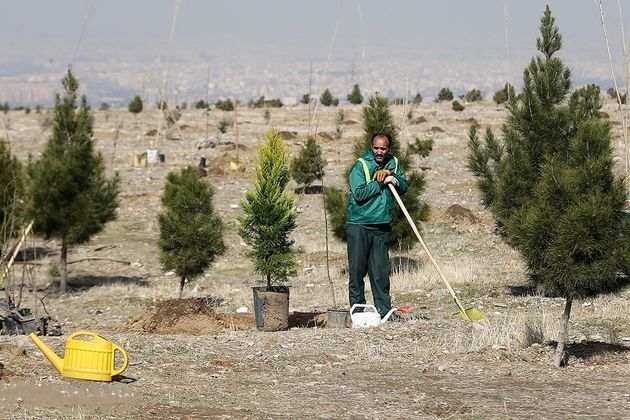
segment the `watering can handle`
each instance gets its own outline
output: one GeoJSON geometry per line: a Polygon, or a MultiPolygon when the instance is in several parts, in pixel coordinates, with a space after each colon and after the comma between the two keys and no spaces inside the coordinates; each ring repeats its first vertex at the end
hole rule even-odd
{"type": "Polygon", "coordinates": [[[119,346],[113,343],[112,342],[112,346],[114,350],[114,354],[117,350],[118,351],[122,354],[123,358],[123,362],[121,367],[120,368],[113,371],[112,372],[112,376],[115,376],[120,374],[127,368],[128,362],[128,358],[127,354],[125,350],[119,346]]]}
{"type": "Polygon", "coordinates": [[[350,312],[350,314],[351,316],[355,308],[361,307],[364,308],[371,308],[375,311],[373,312],[377,312],[377,310],[375,306],[374,305],[364,304],[355,304],[351,307],[350,312]]]}
{"type": "Polygon", "coordinates": [[[98,338],[102,338],[97,334],[92,332],[86,331],[78,331],[80,332],[76,332],[70,335],[68,339],[73,339],[78,336],[90,336],[94,339],[98,338]]]}

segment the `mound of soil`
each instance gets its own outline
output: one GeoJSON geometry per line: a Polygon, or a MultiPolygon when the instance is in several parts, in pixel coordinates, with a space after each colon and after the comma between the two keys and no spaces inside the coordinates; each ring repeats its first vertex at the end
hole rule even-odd
{"type": "Polygon", "coordinates": [[[221,332],[228,330],[246,330],[255,329],[255,322],[253,314],[245,313],[224,314],[215,312],[218,300],[206,297],[202,298],[173,299],[162,302],[131,320],[126,328],[130,331],[164,334],[171,334],[178,333],[194,335],[200,335],[221,332]]]}
{"type": "Polygon", "coordinates": [[[411,121],[411,124],[416,125],[423,123],[424,123],[427,121],[426,117],[422,116],[419,116],[411,121]]]}
{"type": "Polygon", "coordinates": [[[318,136],[322,139],[328,141],[333,141],[334,139],[334,137],[330,134],[326,132],[321,132],[316,135],[318,136]]]}
{"type": "Polygon", "coordinates": [[[293,131],[281,131],[277,134],[280,134],[284,140],[292,140],[296,138],[297,136],[297,132],[293,131]]]}
{"type": "Polygon", "coordinates": [[[452,220],[457,222],[466,221],[472,224],[478,223],[479,220],[474,214],[471,210],[458,204],[453,204],[447,208],[445,212],[445,216],[452,220]]]}

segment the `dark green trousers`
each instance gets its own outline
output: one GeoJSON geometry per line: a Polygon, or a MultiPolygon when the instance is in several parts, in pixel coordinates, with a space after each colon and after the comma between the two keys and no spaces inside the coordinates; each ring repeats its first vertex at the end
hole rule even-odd
{"type": "Polygon", "coordinates": [[[366,304],[364,276],[368,275],[375,305],[382,318],[391,308],[389,271],[390,267],[388,250],[391,231],[390,224],[372,225],[366,225],[346,224],[347,248],[349,267],[349,305],[366,304]]]}

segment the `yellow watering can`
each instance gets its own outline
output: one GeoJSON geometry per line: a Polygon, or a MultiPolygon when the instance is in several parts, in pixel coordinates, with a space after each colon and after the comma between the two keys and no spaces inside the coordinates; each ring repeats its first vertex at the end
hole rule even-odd
{"type": "Polygon", "coordinates": [[[99,381],[112,381],[112,377],[120,374],[126,369],[128,362],[128,357],[124,349],[92,332],[80,331],[69,336],[66,343],[65,353],[63,359],[56,355],[54,351],[39,339],[35,332],[28,335],[63,377],[99,381]],[[122,365],[119,369],[115,369],[115,351],[120,352],[124,359],[122,365]]]}

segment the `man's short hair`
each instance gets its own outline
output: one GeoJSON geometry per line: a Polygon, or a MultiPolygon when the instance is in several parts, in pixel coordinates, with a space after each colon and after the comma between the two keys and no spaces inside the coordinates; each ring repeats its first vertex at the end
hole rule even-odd
{"type": "Polygon", "coordinates": [[[390,134],[382,132],[378,132],[374,134],[373,134],[371,138],[371,145],[376,137],[383,137],[387,138],[389,147],[391,147],[392,143],[392,139],[390,134]]]}

